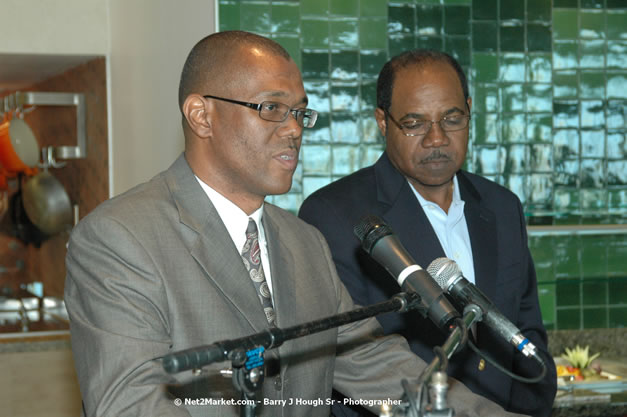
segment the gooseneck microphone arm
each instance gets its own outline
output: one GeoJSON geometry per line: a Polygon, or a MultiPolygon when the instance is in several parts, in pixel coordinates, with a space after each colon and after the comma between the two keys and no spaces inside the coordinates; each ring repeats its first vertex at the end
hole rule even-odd
{"type": "Polygon", "coordinates": [[[441,329],[446,330],[448,325],[460,316],[458,311],[454,308],[445,296],[444,292],[427,271],[423,270],[412,258],[402,245],[397,237],[383,220],[373,215],[367,215],[355,226],[354,233],[362,243],[362,248],[375,260],[380,264],[394,277],[404,292],[414,292],[420,295],[421,300],[421,307],[417,309],[424,317],[428,317],[441,329]]]}
{"type": "Polygon", "coordinates": [[[268,350],[282,345],[284,341],[305,336],[389,312],[403,312],[417,308],[420,303],[420,295],[413,293],[399,293],[389,300],[311,322],[282,329],[278,328],[271,328],[259,333],[239,338],[217,342],[209,345],[192,348],[168,354],[162,358],[162,365],[167,373],[176,373],[192,369],[199,369],[212,363],[233,360],[234,355],[244,350],[251,350],[261,346],[268,350]]]}
{"type": "Polygon", "coordinates": [[[466,279],[455,262],[447,258],[437,258],[429,265],[428,269],[440,286],[451,295],[454,301],[458,303],[463,307],[470,304],[476,304],[483,312],[483,320],[489,327],[526,356],[537,356],[536,348],[520,331],[515,325],[499,312],[496,307],[480,289],[466,279]]]}
{"type": "Polygon", "coordinates": [[[443,371],[446,370],[446,365],[447,361],[459,348],[463,347],[464,329],[470,329],[471,325],[477,321],[481,321],[482,313],[479,307],[474,305],[470,305],[465,309],[463,318],[459,319],[461,321],[458,326],[451,326],[451,331],[446,341],[439,349],[442,354],[436,354],[428,366],[423,371],[420,376],[419,383],[426,383],[431,377],[433,373],[439,370],[443,371]]]}
{"type": "Polygon", "coordinates": [[[513,346],[525,356],[533,358],[541,367],[540,375],[532,378],[521,377],[510,372],[485,353],[480,351],[469,341],[470,347],[494,366],[514,379],[528,383],[533,383],[541,381],[547,372],[546,364],[539,354],[535,345],[525,337],[522,333],[511,321],[506,318],[480,289],[465,278],[455,262],[447,258],[436,258],[427,269],[441,287],[449,293],[453,300],[464,308],[472,305],[480,308],[482,313],[482,321],[492,330],[513,346]]]}

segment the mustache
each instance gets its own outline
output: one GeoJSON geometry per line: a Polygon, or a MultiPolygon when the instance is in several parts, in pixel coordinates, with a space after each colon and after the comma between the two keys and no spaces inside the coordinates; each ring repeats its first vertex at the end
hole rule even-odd
{"type": "Polygon", "coordinates": [[[443,159],[447,160],[451,160],[451,158],[448,154],[437,149],[430,154],[425,158],[421,160],[421,163],[431,162],[430,161],[443,159]]]}

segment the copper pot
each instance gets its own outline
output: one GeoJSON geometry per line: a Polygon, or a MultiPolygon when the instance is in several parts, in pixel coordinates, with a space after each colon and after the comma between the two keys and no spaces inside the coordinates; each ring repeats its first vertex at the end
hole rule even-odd
{"type": "Polygon", "coordinates": [[[36,166],[39,160],[39,149],[37,141],[32,131],[26,122],[18,117],[13,117],[9,114],[5,114],[0,126],[0,163],[6,172],[7,176],[14,176],[20,173],[31,175],[37,171],[36,166]]]}

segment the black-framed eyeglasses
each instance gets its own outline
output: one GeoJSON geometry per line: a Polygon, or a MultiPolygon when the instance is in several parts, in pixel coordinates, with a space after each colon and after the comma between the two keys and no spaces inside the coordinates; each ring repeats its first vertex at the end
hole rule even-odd
{"type": "Polygon", "coordinates": [[[295,118],[301,127],[310,128],[314,127],[318,116],[318,114],[315,110],[304,108],[291,108],[287,105],[283,103],[270,101],[265,101],[259,104],[246,102],[230,99],[209,95],[204,95],[203,98],[209,98],[223,101],[244,106],[258,111],[260,119],[276,122],[284,122],[290,114],[295,118]]]}
{"type": "Polygon", "coordinates": [[[405,136],[422,136],[428,134],[433,124],[438,123],[441,129],[446,132],[449,132],[461,130],[468,126],[471,116],[466,114],[456,114],[444,117],[439,120],[413,119],[407,119],[400,123],[392,117],[392,115],[387,111],[385,111],[386,114],[395,125],[402,131],[405,136]]]}

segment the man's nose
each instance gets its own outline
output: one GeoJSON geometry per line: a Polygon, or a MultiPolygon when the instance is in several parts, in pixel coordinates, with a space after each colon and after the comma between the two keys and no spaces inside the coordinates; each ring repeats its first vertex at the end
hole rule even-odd
{"type": "Polygon", "coordinates": [[[431,125],[429,129],[423,138],[422,145],[425,147],[438,147],[445,146],[448,142],[448,137],[443,129],[442,129],[439,121],[435,121],[431,120],[431,125]]]}

